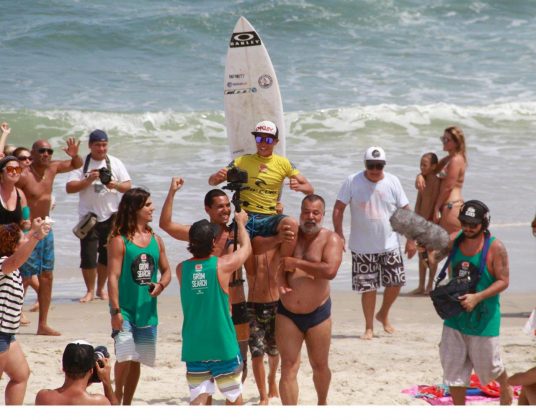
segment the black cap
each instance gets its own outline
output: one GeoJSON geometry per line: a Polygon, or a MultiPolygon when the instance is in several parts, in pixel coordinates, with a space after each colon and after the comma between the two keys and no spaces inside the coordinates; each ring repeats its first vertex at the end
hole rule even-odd
{"type": "Polygon", "coordinates": [[[203,219],[196,222],[190,227],[189,234],[189,242],[193,244],[212,244],[212,242],[215,238],[217,233],[217,226],[205,219],[203,219]]]}
{"type": "Polygon", "coordinates": [[[465,202],[461,208],[458,218],[460,221],[468,223],[482,224],[485,229],[489,226],[490,218],[490,213],[488,207],[482,202],[478,200],[470,200],[465,202]]]}
{"type": "Polygon", "coordinates": [[[98,129],[92,132],[89,137],[89,143],[97,142],[102,141],[108,141],[108,137],[106,133],[102,130],[98,129]]]}

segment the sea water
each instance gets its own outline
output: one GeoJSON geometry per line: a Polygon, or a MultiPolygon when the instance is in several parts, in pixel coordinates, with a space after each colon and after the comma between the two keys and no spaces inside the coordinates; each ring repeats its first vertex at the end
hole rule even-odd
{"type": "MultiPolygon", "coordinates": [[[[460,125],[466,134],[468,165],[463,193],[465,199],[480,199],[491,207],[492,232],[505,242],[510,258],[510,291],[536,291],[534,278],[536,239],[532,237],[530,223],[536,210],[534,134],[536,130],[536,3],[523,1],[341,1],[235,1],[207,0],[198,2],[133,0],[127,2],[50,0],[29,2],[3,2],[0,18],[0,118],[12,127],[9,143],[29,146],[38,138],[48,138],[55,150],[54,159],[68,158],[61,149],[69,135],[82,139],[81,154],[86,155],[88,133],[99,127],[110,135],[110,153],[124,161],[135,185],[149,188],[156,206],[153,228],[164,237],[171,266],[188,256],[184,243],[174,241],[158,228],[158,217],[172,176],[184,176],[186,185],[176,194],[173,219],[188,224],[205,217],[202,203],[209,175],[229,162],[223,107],[223,77],[228,40],[238,17],[244,15],[260,34],[270,54],[281,87],[287,134],[287,155],[327,201],[325,226],[332,229],[331,214],[340,184],[350,174],[363,169],[362,155],[368,146],[379,145],[387,151],[387,170],[400,178],[412,206],[416,199],[414,183],[422,153],[433,151],[443,156],[439,139],[445,126],[460,125]]],[[[58,175],[54,185],[57,204],[54,210],[57,277],[53,296],[68,299],[81,295],[84,289],[79,269],[79,242],[70,230],[76,224],[78,196],[65,194],[66,174],[58,175]]],[[[333,288],[350,291],[350,256],[347,252],[333,288]]],[[[286,188],[283,197],[286,213],[297,217],[302,196],[286,188]]],[[[407,291],[417,285],[417,258],[407,261],[407,291]]],[[[349,235],[349,211],[345,215],[345,233],[349,235]]]]}

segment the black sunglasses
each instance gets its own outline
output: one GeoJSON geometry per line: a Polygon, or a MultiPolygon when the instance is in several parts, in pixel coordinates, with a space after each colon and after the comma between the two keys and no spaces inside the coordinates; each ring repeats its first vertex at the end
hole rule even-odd
{"type": "Polygon", "coordinates": [[[273,144],[275,142],[275,138],[271,137],[257,136],[255,137],[256,143],[260,144],[260,143],[264,142],[269,145],[273,144]]]}
{"type": "Polygon", "coordinates": [[[476,222],[471,222],[461,221],[460,219],[461,226],[464,227],[468,227],[473,229],[477,227],[477,226],[482,223],[476,222]]]}
{"type": "Polygon", "coordinates": [[[52,155],[54,152],[54,150],[50,148],[41,148],[37,149],[38,153],[40,154],[49,153],[47,154],[52,155]]]}
{"type": "Polygon", "coordinates": [[[381,163],[366,163],[366,168],[369,170],[383,170],[385,164],[381,163]]]}

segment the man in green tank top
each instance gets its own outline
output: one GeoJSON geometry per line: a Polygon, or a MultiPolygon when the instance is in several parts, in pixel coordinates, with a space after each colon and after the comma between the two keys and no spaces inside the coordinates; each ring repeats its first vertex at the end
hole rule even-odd
{"type": "Polygon", "coordinates": [[[186,362],[188,383],[190,390],[190,404],[202,406],[215,391],[215,382],[226,399],[226,404],[242,405],[242,385],[241,381],[242,361],[230,310],[229,293],[229,283],[234,272],[244,263],[251,253],[251,245],[245,226],[247,215],[243,211],[235,214],[235,221],[238,227],[238,242],[240,246],[235,252],[219,257],[213,255],[216,242],[216,226],[205,220],[198,221],[190,227],[188,249],[194,257],[179,263],[176,270],[177,277],[179,281],[183,314],[182,339],[183,340],[181,360],[186,362]]]}
{"type": "MultiPolygon", "coordinates": [[[[500,322],[500,309],[499,294],[509,286],[509,269],[507,252],[502,242],[491,236],[485,267],[478,281],[475,293],[468,293],[459,298],[465,311],[456,316],[445,320],[440,345],[440,357],[443,370],[443,383],[449,386],[454,405],[465,405],[466,388],[470,385],[470,378],[473,368],[483,386],[495,379],[500,385],[500,405],[511,405],[513,397],[512,387],[508,384],[508,376],[501,359],[499,338],[500,322]]],[[[460,210],[459,219],[461,223],[463,239],[454,254],[450,263],[451,275],[455,277],[477,276],[490,221],[489,209],[485,204],[477,200],[470,200],[464,204],[460,210]]]]}

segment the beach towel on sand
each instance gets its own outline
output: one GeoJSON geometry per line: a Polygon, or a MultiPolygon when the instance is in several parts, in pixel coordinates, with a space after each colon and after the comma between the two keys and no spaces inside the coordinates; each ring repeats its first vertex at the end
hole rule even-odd
{"type": "MultiPolygon", "coordinates": [[[[488,384],[484,385],[481,384],[477,375],[473,373],[471,377],[470,385],[467,389],[466,404],[480,404],[493,403],[499,401],[500,389],[500,384],[496,381],[492,381],[488,384]]],[[[439,385],[415,385],[410,388],[402,390],[402,393],[410,395],[416,398],[420,398],[432,405],[452,405],[452,399],[448,390],[448,386],[441,384],[439,385]]],[[[514,386],[514,398],[518,398],[521,388],[521,386],[514,386]]]]}

